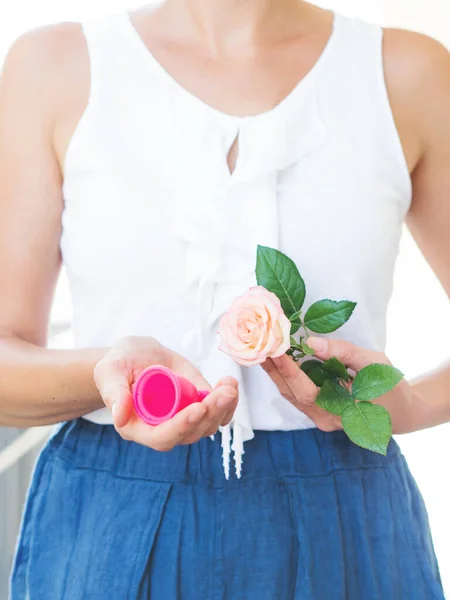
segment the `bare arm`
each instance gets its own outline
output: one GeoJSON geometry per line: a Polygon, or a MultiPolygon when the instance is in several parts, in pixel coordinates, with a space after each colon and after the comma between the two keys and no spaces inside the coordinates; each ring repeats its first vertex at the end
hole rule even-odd
{"type": "Polygon", "coordinates": [[[94,366],[105,355],[103,350],[56,351],[45,348],[49,314],[61,261],[59,247],[62,207],[61,174],[53,143],[55,113],[60,79],[55,72],[54,58],[61,32],[54,30],[29,34],[17,42],[10,52],[3,70],[0,87],[0,425],[25,426],[52,423],[80,416],[104,405],[92,379],[94,366]]]}
{"type": "MultiPolygon", "coordinates": [[[[391,104],[409,167],[413,174],[413,200],[407,220],[407,224],[426,258],[448,293],[450,291],[450,54],[435,41],[420,35],[405,31],[387,30],[385,37],[385,73],[391,104]]],[[[394,434],[406,433],[435,426],[450,421],[450,365],[444,366],[412,383],[402,382],[392,391],[376,400],[391,413],[394,434]]],[[[310,417],[321,430],[328,431],[342,429],[341,419],[325,411],[316,404],[318,389],[287,355],[276,359],[269,359],[263,366],[284,397],[310,417]]],[[[336,357],[356,371],[372,363],[389,363],[386,355],[356,346],[347,341],[312,337],[307,341],[314,348],[316,356],[323,360],[336,357]]],[[[450,331],[441,331],[445,339],[450,336],[450,331]]]]}
{"type": "MultiPolygon", "coordinates": [[[[402,107],[400,119],[410,121],[405,138],[409,147],[413,146],[417,157],[412,174],[413,190],[413,200],[407,219],[407,225],[426,259],[442,284],[446,292],[450,295],[450,73],[450,54],[446,49],[432,39],[410,32],[390,30],[385,33],[385,49],[386,75],[395,111],[395,105],[402,107]],[[410,143],[411,138],[415,140],[415,144],[410,143]]],[[[412,417],[411,429],[421,429],[450,421],[450,365],[446,365],[412,383],[413,388],[420,400],[412,417]]],[[[449,337],[450,331],[442,331],[442,336],[449,337]]]]}
{"type": "Polygon", "coordinates": [[[201,404],[193,404],[162,425],[151,427],[137,418],[132,407],[132,384],[143,369],[152,364],[162,364],[190,380],[200,389],[211,388],[193,365],[152,338],[127,338],[119,341],[109,350],[50,350],[45,348],[49,313],[61,262],[59,247],[63,204],[61,168],[69,140],[87,101],[89,72],[87,52],[80,28],[75,25],[61,25],[46,31],[31,34],[20,40],[9,54],[0,85],[0,425],[23,427],[57,422],[78,417],[106,404],[112,411],[117,432],[124,438],[163,451],[180,444],[192,443],[215,432],[219,426],[230,422],[238,400],[237,382],[228,377],[221,380],[201,404]]]}

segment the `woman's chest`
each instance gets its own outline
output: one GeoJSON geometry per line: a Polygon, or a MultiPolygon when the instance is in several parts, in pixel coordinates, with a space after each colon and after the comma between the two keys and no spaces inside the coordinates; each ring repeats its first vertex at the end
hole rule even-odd
{"type": "Polygon", "coordinates": [[[130,279],[170,286],[181,284],[185,275],[186,250],[190,237],[195,238],[208,259],[208,238],[218,237],[224,243],[223,252],[229,252],[227,259],[228,268],[240,269],[259,243],[268,243],[264,233],[269,227],[276,235],[275,243],[296,262],[306,278],[324,288],[321,293],[333,293],[333,286],[341,287],[356,278],[375,277],[394,261],[402,223],[408,202],[404,189],[385,167],[382,157],[366,148],[364,157],[356,147],[354,139],[331,139],[287,168],[264,173],[242,180],[230,176],[226,169],[225,141],[195,143],[190,156],[181,150],[187,145],[168,144],[164,139],[157,143],[141,142],[140,147],[123,139],[111,139],[91,153],[97,159],[83,162],[66,182],[62,246],[66,265],[80,278],[102,285],[130,279]],[[184,229],[182,237],[175,233],[184,229]],[[268,194],[271,203],[264,201],[268,194]]]}

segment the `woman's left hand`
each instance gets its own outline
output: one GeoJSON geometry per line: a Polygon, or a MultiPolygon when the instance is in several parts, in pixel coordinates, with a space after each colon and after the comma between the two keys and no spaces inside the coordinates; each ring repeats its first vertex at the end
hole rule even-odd
{"type": "MultiPolygon", "coordinates": [[[[342,429],[341,419],[327,412],[316,404],[316,398],[320,390],[288,355],[284,355],[278,358],[267,360],[261,365],[277,386],[282,396],[313,420],[319,429],[327,432],[342,429]]],[[[348,367],[356,372],[371,363],[392,364],[384,354],[358,347],[348,341],[311,337],[307,342],[309,346],[315,350],[315,356],[320,359],[325,360],[335,356],[348,367]]],[[[414,429],[410,416],[410,407],[417,407],[417,403],[423,403],[406,381],[402,380],[391,392],[379,398],[374,402],[383,406],[388,410],[391,416],[393,425],[393,433],[408,433],[414,429]]]]}

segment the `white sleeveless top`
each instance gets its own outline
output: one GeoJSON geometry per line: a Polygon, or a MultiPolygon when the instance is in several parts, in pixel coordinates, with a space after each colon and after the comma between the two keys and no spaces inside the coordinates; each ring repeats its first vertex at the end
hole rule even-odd
{"type": "MultiPolygon", "coordinates": [[[[385,349],[385,323],[402,223],[411,201],[411,181],[388,100],[383,74],[382,30],[377,26],[335,15],[333,34],[317,64],[286,98],[272,110],[254,117],[231,117],[209,106],[179,85],[152,56],[125,13],[83,25],[91,61],[91,91],[88,106],[71,141],[65,166],[63,230],[61,248],[73,298],[75,343],[79,347],[109,346],[124,335],[152,336],[197,364],[212,385],[224,375],[234,375],[240,382],[240,400],[232,426],[222,430],[225,471],[228,477],[231,444],[239,477],[244,441],[252,439],[254,430],[289,430],[315,427],[313,422],[283,398],[261,367],[242,368],[218,350],[217,322],[234,298],[253,286],[257,244],[279,248],[293,259],[305,279],[307,290],[306,306],[324,297],[357,301],[357,307],[350,321],[334,335],[368,348],[385,349]],[[239,156],[234,174],[228,172],[227,153],[239,135],[239,156]]],[[[106,408],[85,417],[97,423],[111,423],[111,417],[106,408]]]]}

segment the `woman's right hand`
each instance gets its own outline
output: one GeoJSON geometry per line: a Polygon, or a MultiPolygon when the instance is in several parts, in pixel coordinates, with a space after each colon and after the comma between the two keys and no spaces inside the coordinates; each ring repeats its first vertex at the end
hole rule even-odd
{"type": "Polygon", "coordinates": [[[190,444],[215,433],[220,425],[227,425],[231,420],[237,405],[238,397],[238,385],[236,380],[230,377],[226,377],[219,381],[213,391],[210,385],[190,362],[162,345],[155,338],[141,337],[129,337],[119,341],[96,366],[94,372],[95,382],[106,405],[112,411],[115,428],[122,438],[147,446],[159,451],[168,451],[181,444],[190,444]],[[190,381],[200,390],[212,391],[201,403],[194,403],[181,411],[168,421],[156,426],[147,425],[135,414],[132,396],[132,387],[143,370],[152,365],[163,365],[190,381]]]}

